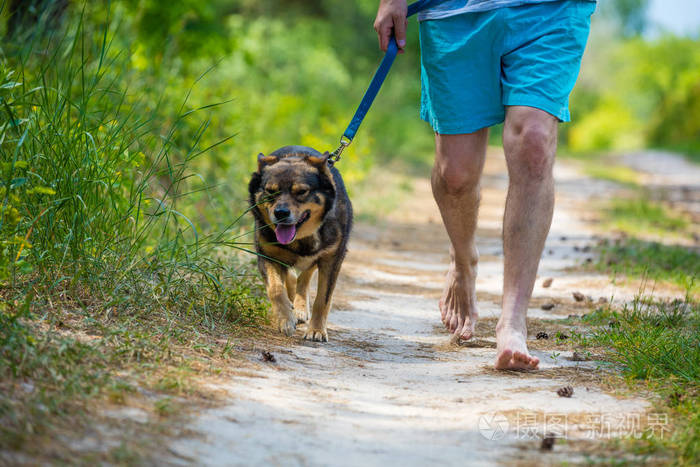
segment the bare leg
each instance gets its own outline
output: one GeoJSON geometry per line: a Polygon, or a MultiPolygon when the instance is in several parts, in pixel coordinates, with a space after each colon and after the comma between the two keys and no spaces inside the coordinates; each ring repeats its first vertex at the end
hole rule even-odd
{"type": "Polygon", "coordinates": [[[477,270],[478,254],[474,240],[480,194],[480,181],[486,153],[488,130],[484,128],[474,133],[454,135],[436,135],[436,157],[432,175],[432,189],[451,243],[451,263],[447,276],[446,285],[439,304],[442,320],[446,327],[457,336],[466,339],[472,338],[478,314],[476,303],[475,284],[477,270]]]}
{"type": "Polygon", "coordinates": [[[499,369],[536,369],[540,360],[530,355],[526,343],[527,334],[526,317],[528,303],[531,296],[542,251],[551,224],[554,202],[554,184],[552,170],[556,152],[557,134],[557,119],[542,110],[521,106],[512,106],[507,109],[503,138],[503,143],[508,167],[509,183],[504,219],[503,235],[504,249],[504,285],[502,314],[497,325],[497,356],[495,367],[499,369]]]}

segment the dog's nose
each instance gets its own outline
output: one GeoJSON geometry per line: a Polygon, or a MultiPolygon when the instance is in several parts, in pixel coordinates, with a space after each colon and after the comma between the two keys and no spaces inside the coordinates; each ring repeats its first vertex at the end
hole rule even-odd
{"type": "Polygon", "coordinates": [[[291,214],[289,208],[283,205],[281,206],[276,206],[273,213],[277,221],[281,221],[287,219],[290,215],[291,214]]]}

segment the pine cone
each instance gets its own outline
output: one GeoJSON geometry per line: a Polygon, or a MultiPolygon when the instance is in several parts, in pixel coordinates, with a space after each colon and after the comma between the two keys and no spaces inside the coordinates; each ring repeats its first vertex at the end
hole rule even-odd
{"type": "Polygon", "coordinates": [[[565,386],[557,390],[557,394],[561,397],[566,397],[570,398],[573,394],[574,390],[572,386],[565,386]]]}
{"type": "Polygon", "coordinates": [[[264,350],[261,353],[261,359],[265,362],[272,362],[272,363],[276,362],[276,358],[275,357],[271,352],[264,350]]]}

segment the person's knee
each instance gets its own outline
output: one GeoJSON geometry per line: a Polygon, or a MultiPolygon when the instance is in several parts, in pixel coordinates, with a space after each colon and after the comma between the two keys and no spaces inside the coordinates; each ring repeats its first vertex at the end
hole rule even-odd
{"type": "Polygon", "coordinates": [[[551,177],[556,148],[556,126],[537,120],[524,120],[513,125],[504,133],[503,142],[509,164],[511,178],[515,180],[522,180],[530,183],[544,180],[551,177]]]}
{"type": "Polygon", "coordinates": [[[436,155],[433,178],[440,191],[450,195],[460,195],[466,192],[477,191],[484,162],[488,133],[487,128],[471,134],[457,135],[438,135],[436,139],[436,155]]]}
{"type": "Polygon", "coordinates": [[[455,158],[437,158],[433,172],[434,176],[442,191],[450,195],[459,195],[470,191],[474,191],[478,186],[481,172],[479,164],[473,163],[455,158]]]}

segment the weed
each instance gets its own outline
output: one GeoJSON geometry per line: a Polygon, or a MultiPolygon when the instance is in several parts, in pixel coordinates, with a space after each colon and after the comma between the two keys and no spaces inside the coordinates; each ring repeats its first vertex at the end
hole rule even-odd
{"type": "Polygon", "coordinates": [[[137,388],[145,387],[176,394],[189,394],[192,363],[221,352],[215,339],[237,335],[242,327],[260,322],[265,312],[263,294],[253,276],[250,260],[233,254],[245,233],[239,217],[215,230],[198,227],[200,207],[190,204],[211,191],[193,169],[194,161],[230,138],[206,139],[210,120],[192,122],[202,113],[216,106],[191,107],[185,96],[176,107],[170,100],[128,89],[143,79],[130,67],[129,57],[111,48],[113,33],[108,24],[85,20],[92,10],[87,6],[62,29],[40,34],[42,22],[13,53],[0,54],[0,346],[0,448],[20,449],[67,420],[77,417],[76,428],[81,427],[87,401],[102,397],[119,405],[137,388]]]}
{"type": "Polygon", "coordinates": [[[632,199],[616,199],[612,200],[606,210],[609,221],[616,228],[632,235],[642,232],[647,233],[658,233],[679,232],[688,227],[689,221],[686,217],[670,210],[660,203],[650,201],[643,196],[632,199]]]}
{"type": "Polygon", "coordinates": [[[645,277],[652,280],[663,280],[671,282],[687,290],[692,294],[696,293],[699,284],[698,279],[700,275],[700,254],[693,249],[675,245],[667,245],[657,242],[650,242],[632,238],[625,238],[614,241],[606,241],[600,248],[600,255],[597,262],[597,269],[616,273],[622,273],[639,277],[645,277]]]}
{"type": "Polygon", "coordinates": [[[664,438],[651,436],[639,442],[650,452],[670,448],[675,454],[680,465],[696,465],[700,459],[700,412],[699,407],[700,395],[700,306],[695,302],[688,300],[678,300],[663,302],[639,295],[633,302],[626,304],[619,311],[607,305],[585,316],[584,321],[595,326],[586,340],[579,340],[579,345],[596,347],[603,353],[605,360],[618,366],[630,381],[641,381],[659,393],[666,402],[664,410],[668,411],[675,420],[676,427],[670,437],[664,438]]]}

